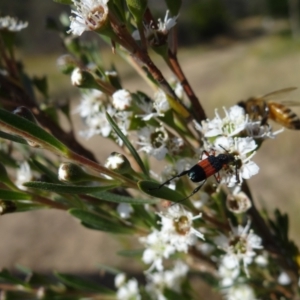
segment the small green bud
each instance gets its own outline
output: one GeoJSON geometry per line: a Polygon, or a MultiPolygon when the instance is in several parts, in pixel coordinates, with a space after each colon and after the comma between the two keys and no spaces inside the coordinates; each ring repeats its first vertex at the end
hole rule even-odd
{"type": "Polygon", "coordinates": [[[110,156],[107,159],[104,166],[111,170],[115,171],[121,174],[128,173],[130,173],[132,170],[130,163],[126,157],[122,154],[116,152],[112,152],[110,156]]]}
{"type": "Polygon", "coordinates": [[[127,5],[130,12],[133,16],[137,23],[139,24],[142,22],[144,14],[146,10],[148,5],[147,0],[126,0],[127,5]]]}
{"type": "Polygon", "coordinates": [[[177,16],[181,7],[182,3],[182,0],[165,0],[168,10],[170,11],[172,16],[177,16]]]}
{"type": "Polygon", "coordinates": [[[61,181],[78,183],[77,182],[91,181],[95,179],[95,177],[87,173],[79,166],[75,164],[71,163],[62,163],[59,168],[58,173],[58,179],[61,181]]]}

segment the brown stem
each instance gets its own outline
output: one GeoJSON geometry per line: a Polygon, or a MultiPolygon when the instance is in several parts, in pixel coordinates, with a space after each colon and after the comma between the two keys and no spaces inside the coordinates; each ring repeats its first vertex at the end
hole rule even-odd
{"type": "Polygon", "coordinates": [[[83,165],[88,167],[92,169],[98,173],[104,174],[112,177],[113,178],[125,183],[126,182],[128,188],[132,188],[136,189],[137,187],[137,183],[120,174],[112,171],[101,165],[83,156],[81,156],[74,152],[70,152],[68,155],[68,159],[70,159],[75,162],[83,165]]]}
{"type": "Polygon", "coordinates": [[[119,20],[112,14],[108,15],[110,16],[111,25],[117,37],[120,44],[129,51],[131,55],[135,57],[144,64],[147,68],[149,72],[155,80],[164,91],[168,95],[173,99],[180,108],[177,112],[182,114],[182,116],[188,120],[191,120],[191,113],[185,105],[181,101],[177,96],[161,72],[156,66],[148,55],[147,51],[143,51],[136,42],[123,24],[120,24],[119,20]]]}
{"type": "Polygon", "coordinates": [[[168,54],[169,62],[169,66],[176,76],[181,84],[192,105],[192,109],[195,118],[199,123],[207,118],[203,108],[199,100],[194,92],[185,75],[178,61],[176,54],[174,53],[169,49],[168,54]]]}

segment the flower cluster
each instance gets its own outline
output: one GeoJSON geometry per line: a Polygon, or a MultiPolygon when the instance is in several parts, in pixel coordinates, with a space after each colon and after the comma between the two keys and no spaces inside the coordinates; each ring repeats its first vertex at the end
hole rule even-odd
{"type": "Polygon", "coordinates": [[[155,269],[161,271],[164,269],[163,264],[163,260],[168,258],[177,251],[187,253],[189,247],[195,245],[199,238],[204,239],[204,235],[192,226],[193,221],[201,217],[201,215],[194,216],[179,205],[172,205],[166,213],[158,213],[161,219],[159,223],[161,226],[160,230],[154,229],[152,231],[147,237],[140,238],[141,243],[146,247],[143,254],[143,261],[147,264],[151,264],[151,265],[148,271],[149,272],[155,269]]]}
{"type": "Polygon", "coordinates": [[[26,22],[20,21],[15,18],[8,16],[4,16],[6,17],[0,17],[0,30],[6,30],[12,32],[16,32],[20,31],[28,26],[28,22],[26,22]]]}

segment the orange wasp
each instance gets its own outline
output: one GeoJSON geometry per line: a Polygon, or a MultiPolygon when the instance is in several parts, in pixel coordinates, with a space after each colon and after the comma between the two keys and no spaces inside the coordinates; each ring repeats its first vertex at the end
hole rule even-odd
{"type": "Polygon", "coordinates": [[[251,120],[257,121],[261,121],[262,126],[263,125],[267,124],[267,120],[270,119],[283,126],[287,128],[296,130],[300,130],[300,118],[287,106],[299,106],[300,103],[295,101],[279,101],[271,100],[277,97],[284,95],[296,89],[295,87],[291,87],[283,89],[277,90],[260,97],[252,97],[245,101],[238,102],[238,105],[242,107],[249,116],[251,120]]]}

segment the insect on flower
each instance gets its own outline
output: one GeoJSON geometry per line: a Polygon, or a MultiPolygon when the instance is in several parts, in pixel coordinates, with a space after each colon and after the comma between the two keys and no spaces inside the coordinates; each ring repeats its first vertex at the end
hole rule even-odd
{"type": "Polygon", "coordinates": [[[196,187],[190,195],[180,201],[183,201],[190,197],[199,191],[209,177],[213,175],[218,183],[220,182],[220,177],[218,173],[221,169],[228,167],[228,165],[233,164],[235,167],[235,172],[237,183],[239,183],[239,179],[237,171],[238,165],[238,161],[232,153],[230,153],[220,145],[218,145],[226,151],[226,153],[222,153],[215,156],[215,150],[212,150],[210,155],[207,151],[203,151],[201,160],[195,165],[191,168],[180,173],[161,184],[155,189],[159,189],[165,185],[170,183],[173,179],[181,177],[185,175],[189,175],[188,176],[192,182],[201,182],[199,186],[196,187]],[[202,159],[204,153],[207,157],[204,159],[202,159]]]}
{"type": "Polygon", "coordinates": [[[300,130],[300,118],[287,106],[299,106],[300,104],[299,102],[291,101],[275,101],[274,98],[275,97],[281,96],[292,91],[296,89],[295,87],[286,88],[272,92],[260,97],[252,97],[245,101],[238,102],[238,105],[243,108],[252,120],[257,121],[261,121],[261,125],[267,124],[267,120],[270,119],[285,127],[289,129],[300,130]]]}

